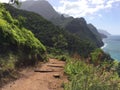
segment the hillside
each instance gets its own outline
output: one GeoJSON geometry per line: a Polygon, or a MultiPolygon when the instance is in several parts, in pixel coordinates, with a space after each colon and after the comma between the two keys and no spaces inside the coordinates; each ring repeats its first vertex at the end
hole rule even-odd
{"type": "Polygon", "coordinates": [[[25,22],[23,19],[23,26],[32,31],[39,40],[46,46],[50,48],[54,48],[64,50],[70,51],[68,52],[72,53],[76,52],[78,53],[82,56],[86,56],[87,55],[93,50],[97,47],[99,47],[94,44],[94,43],[88,40],[85,40],[87,41],[81,39],[77,36],[73,34],[66,31],[66,30],[59,28],[61,27],[56,26],[50,22],[45,19],[41,16],[35,13],[22,10],[20,10],[8,5],[6,5],[6,9],[10,12],[13,17],[21,21],[20,16],[23,16],[25,18],[25,22]],[[84,53],[82,52],[85,51],[84,53]]]}
{"type": "Polygon", "coordinates": [[[102,42],[102,39],[107,37],[107,36],[98,32],[97,28],[93,25],[92,24],[88,24],[88,28],[93,32],[97,39],[97,40],[102,43],[101,40],[102,42]]]}
{"type": "Polygon", "coordinates": [[[39,61],[41,61],[45,60],[46,56],[45,51],[46,53],[46,49],[44,45],[35,37],[33,33],[24,27],[21,23],[21,22],[13,18],[9,12],[5,9],[3,4],[0,3],[0,87],[6,82],[10,80],[11,78],[16,79],[17,77],[16,73],[17,68],[21,67],[25,67],[29,66],[34,65],[39,61]]]}
{"type": "Polygon", "coordinates": [[[65,20],[65,23],[61,24],[62,28],[58,26],[56,26],[52,23],[36,13],[18,9],[8,4],[0,4],[0,61],[0,90],[40,90],[38,89],[45,90],[101,90],[120,90],[120,63],[112,59],[109,54],[106,54],[102,49],[98,48],[103,44],[100,35],[97,30],[92,24],[88,24],[84,18],[76,18],[68,17],[67,19],[61,14],[61,22],[65,20]]]}
{"type": "Polygon", "coordinates": [[[49,20],[54,17],[55,18],[59,17],[61,15],[57,13],[49,3],[49,2],[45,0],[42,0],[38,1],[40,0],[36,1],[29,0],[27,1],[22,2],[22,4],[20,8],[28,11],[32,11],[41,15],[45,17],[43,18],[47,18],[45,19],[49,20]]]}
{"type": "MultiPolygon", "coordinates": [[[[43,1],[44,0],[40,1],[28,1],[22,2],[21,9],[31,11],[37,13],[47,19],[52,22],[56,25],[61,27],[68,31],[68,32],[76,34],[79,38],[83,40],[92,42],[95,46],[100,47],[104,44],[103,43],[101,39],[101,37],[97,36],[92,32],[91,31],[87,25],[87,23],[85,19],[81,18],[65,17],[65,16],[61,14],[61,15],[57,13],[56,12],[52,6],[53,5],[50,5],[47,1],[43,1]],[[47,15],[49,16],[46,16],[47,15]]],[[[96,34],[99,35],[99,33],[96,34]]]]}
{"type": "Polygon", "coordinates": [[[1,5],[0,8],[1,6],[0,13],[0,18],[1,16],[0,21],[0,45],[1,43],[0,47],[1,45],[0,53],[5,53],[10,51],[14,52],[18,52],[19,50],[25,53],[31,54],[33,53],[38,54],[42,53],[40,54],[44,53],[46,49],[45,48],[43,44],[36,38],[35,37],[33,33],[29,30],[28,30],[21,25],[21,22],[17,21],[19,20],[13,19],[13,18],[9,12],[4,9],[4,6],[0,4],[1,5]]]}
{"type": "Polygon", "coordinates": [[[65,29],[72,33],[73,33],[80,37],[80,39],[87,40],[91,41],[93,43],[98,47],[102,46],[103,44],[102,39],[101,41],[101,37],[99,37],[99,34],[96,29],[94,31],[94,28],[88,27],[88,26],[84,18],[77,18],[75,19],[74,19],[65,26],[65,29]]]}

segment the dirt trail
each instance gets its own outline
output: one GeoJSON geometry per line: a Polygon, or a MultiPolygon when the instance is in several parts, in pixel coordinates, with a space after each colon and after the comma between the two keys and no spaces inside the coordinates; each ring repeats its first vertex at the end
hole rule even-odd
{"type": "Polygon", "coordinates": [[[67,78],[64,74],[64,68],[65,62],[56,60],[57,59],[50,59],[49,62],[42,64],[42,66],[40,67],[38,67],[34,70],[27,70],[22,72],[23,75],[24,73],[24,77],[21,78],[3,87],[1,90],[63,90],[62,85],[65,82],[67,82],[67,78]]]}

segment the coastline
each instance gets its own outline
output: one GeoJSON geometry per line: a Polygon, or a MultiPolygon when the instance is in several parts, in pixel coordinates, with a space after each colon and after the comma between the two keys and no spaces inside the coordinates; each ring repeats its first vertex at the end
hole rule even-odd
{"type": "Polygon", "coordinates": [[[101,48],[102,49],[103,49],[109,44],[105,43],[104,44],[101,48]]]}
{"type": "Polygon", "coordinates": [[[100,47],[104,52],[109,54],[111,57],[112,58],[115,60],[118,60],[116,61],[120,62],[120,47],[119,49],[120,43],[120,35],[110,35],[112,36],[107,36],[109,37],[105,38],[102,40],[104,44],[102,47],[100,47]]]}
{"type": "Polygon", "coordinates": [[[103,38],[102,40],[104,44],[104,45],[99,48],[103,50],[107,45],[107,42],[106,44],[104,40],[108,38],[108,35],[107,38],[103,38]]]}

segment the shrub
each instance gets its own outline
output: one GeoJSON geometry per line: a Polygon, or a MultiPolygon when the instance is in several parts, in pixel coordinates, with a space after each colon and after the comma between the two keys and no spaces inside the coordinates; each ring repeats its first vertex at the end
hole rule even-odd
{"type": "Polygon", "coordinates": [[[69,75],[69,80],[71,81],[67,84],[66,84],[64,88],[66,88],[63,90],[119,90],[120,88],[120,79],[117,74],[116,72],[110,71],[109,72],[105,71],[104,71],[102,67],[95,67],[91,64],[92,65],[89,65],[81,61],[75,60],[67,60],[67,64],[65,68],[65,72],[69,75]]]}
{"type": "MultiPolygon", "coordinates": [[[[3,8],[0,8],[0,17],[1,15],[0,22],[0,49],[1,47],[0,52],[0,54],[5,53],[7,53],[12,52],[17,54],[22,54],[21,57],[24,57],[26,54],[26,58],[23,59],[27,61],[23,61],[21,60],[17,62],[22,63],[26,62],[29,63],[29,62],[32,63],[36,62],[36,59],[39,60],[36,58],[42,59],[46,58],[45,57],[46,48],[45,47],[37,38],[35,38],[34,34],[30,31],[26,29],[23,27],[21,22],[17,20],[13,19],[9,12],[5,10],[3,6],[0,6],[3,8]],[[34,59],[35,61],[33,61],[34,59]]],[[[19,18],[23,19],[22,17],[19,18]]],[[[19,56],[21,55],[17,55],[19,56]]]]}
{"type": "Polygon", "coordinates": [[[67,60],[67,56],[63,55],[60,57],[61,62],[62,61],[66,61],[67,60]]]}

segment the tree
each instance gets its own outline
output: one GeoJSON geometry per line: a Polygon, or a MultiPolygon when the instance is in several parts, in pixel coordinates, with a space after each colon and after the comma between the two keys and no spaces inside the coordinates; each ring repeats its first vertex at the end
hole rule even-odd
{"type": "Polygon", "coordinates": [[[66,48],[68,44],[66,38],[61,34],[57,36],[52,38],[53,42],[54,42],[54,46],[55,48],[59,48],[63,49],[64,48],[65,49],[66,48]]]}

